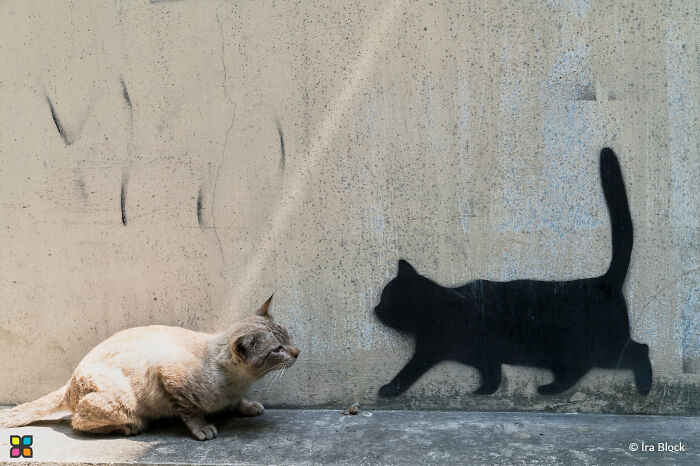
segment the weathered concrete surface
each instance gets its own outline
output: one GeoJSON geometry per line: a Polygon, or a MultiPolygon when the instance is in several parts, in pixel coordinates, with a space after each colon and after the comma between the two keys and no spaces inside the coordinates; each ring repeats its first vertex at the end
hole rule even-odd
{"type": "Polygon", "coordinates": [[[274,290],[273,313],[288,327],[303,353],[282,384],[254,396],[276,406],[325,406],[356,401],[377,406],[490,410],[538,410],[647,413],[697,413],[700,351],[700,195],[699,116],[700,4],[695,0],[614,2],[577,0],[539,2],[479,1],[230,2],[213,0],[72,2],[4,0],[0,8],[0,374],[0,402],[21,402],[61,386],[89,348],[120,329],[154,322],[215,331],[251,312],[274,290]],[[370,313],[401,256],[442,285],[458,285],[476,278],[576,279],[602,273],[610,257],[609,224],[598,178],[598,151],[611,145],[620,157],[631,205],[636,238],[626,288],[633,339],[648,345],[656,379],[647,399],[634,394],[630,373],[593,371],[571,392],[552,398],[535,395],[535,387],[551,378],[548,372],[506,366],[503,387],[491,397],[472,397],[479,378],[471,368],[448,363],[430,371],[403,398],[389,403],[376,397],[377,389],[395,374],[411,354],[411,342],[379,324],[370,313]]]}
{"type": "Polygon", "coordinates": [[[262,417],[248,419],[222,418],[217,421],[219,437],[212,441],[200,442],[189,437],[186,429],[179,420],[162,423],[143,434],[130,438],[111,436],[89,436],[73,432],[67,425],[44,425],[10,430],[0,429],[3,450],[7,450],[9,434],[34,435],[34,457],[36,461],[68,463],[219,464],[541,464],[658,464],[697,465],[700,461],[700,423],[697,418],[681,417],[562,414],[395,411],[361,411],[357,416],[342,416],[339,411],[301,410],[268,410],[262,417]],[[658,451],[658,443],[683,446],[683,452],[658,451]],[[633,442],[639,447],[638,451],[629,451],[633,442]],[[652,444],[655,451],[641,451],[652,444]]]}

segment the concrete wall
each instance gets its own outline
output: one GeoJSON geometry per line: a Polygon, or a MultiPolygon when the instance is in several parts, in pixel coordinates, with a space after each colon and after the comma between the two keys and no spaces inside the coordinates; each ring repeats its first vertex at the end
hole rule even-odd
{"type": "Polygon", "coordinates": [[[122,328],[160,323],[213,332],[250,313],[274,291],[273,315],[288,327],[302,353],[298,363],[272,388],[261,382],[254,390],[261,401],[278,406],[339,406],[355,402],[384,407],[674,413],[698,413],[700,374],[700,275],[699,38],[700,6],[697,1],[384,1],[344,2],[84,1],[48,2],[19,0],[0,2],[0,348],[0,403],[22,402],[62,385],[90,347],[122,328]],[[615,149],[623,169],[635,230],[635,242],[625,287],[632,337],[649,345],[655,383],[649,396],[638,395],[628,371],[594,370],[569,392],[549,397],[536,394],[535,387],[552,379],[549,371],[504,365],[504,383],[494,395],[472,396],[480,380],[474,368],[451,362],[437,365],[403,396],[386,401],[375,394],[411,357],[412,341],[378,322],[371,312],[402,257],[441,286],[456,286],[477,278],[554,280],[589,277],[603,273],[610,258],[610,225],[598,175],[598,152],[607,145],[615,149]]]}

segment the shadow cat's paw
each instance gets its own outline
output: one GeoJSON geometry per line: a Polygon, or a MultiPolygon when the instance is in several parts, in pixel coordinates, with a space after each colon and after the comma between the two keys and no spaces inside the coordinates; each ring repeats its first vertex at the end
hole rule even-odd
{"type": "Polygon", "coordinates": [[[650,363],[647,358],[639,367],[635,368],[634,373],[635,383],[637,390],[641,395],[645,396],[649,394],[651,389],[652,383],[652,369],[650,363]]]}
{"type": "Polygon", "coordinates": [[[563,386],[562,384],[555,382],[539,386],[537,388],[538,393],[542,395],[553,395],[561,393],[567,390],[571,386],[563,386]]]}
{"type": "Polygon", "coordinates": [[[483,385],[476,389],[473,393],[473,394],[478,395],[490,395],[494,393],[498,390],[498,386],[493,386],[483,385]]]}
{"type": "Polygon", "coordinates": [[[650,393],[651,389],[651,385],[648,386],[638,387],[637,386],[637,390],[639,394],[643,396],[647,396],[650,393]]]}
{"type": "Polygon", "coordinates": [[[388,383],[380,388],[378,392],[379,396],[387,398],[392,398],[399,395],[403,392],[398,385],[392,383],[388,383]]]}

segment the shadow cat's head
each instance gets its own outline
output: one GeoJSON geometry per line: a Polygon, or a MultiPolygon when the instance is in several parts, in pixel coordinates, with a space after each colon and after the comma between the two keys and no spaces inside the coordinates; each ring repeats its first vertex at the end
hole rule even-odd
{"type": "Polygon", "coordinates": [[[397,276],[386,285],[382,292],[380,301],[374,310],[377,317],[382,323],[397,330],[415,334],[418,329],[431,320],[431,312],[434,308],[435,298],[443,287],[420,275],[406,260],[399,260],[397,276]]]}

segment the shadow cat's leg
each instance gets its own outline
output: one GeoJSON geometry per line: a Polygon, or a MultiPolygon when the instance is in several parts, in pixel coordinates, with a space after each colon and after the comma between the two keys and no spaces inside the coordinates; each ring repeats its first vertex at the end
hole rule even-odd
{"type": "Polygon", "coordinates": [[[624,351],[620,366],[626,368],[632,369],[634,372],[635,384],[638,392],[643,395],[647,395],[650,392],[652,384],[652,370],[648,354],[648,345],[642,344],[630,340],[624,351]]]}
{"type": "Polygon", "coordinates": [[[379,389],[379,395],[383,397],[395,397],[403,393],[437,362],[435,359],[428,356],[424,353],[420,353],[416,352],[411,359],[397,375],[390,382],[379,389]]]}
{"type": "Polygon", "coordinates": [[[126,435],[136,435],[143,429],[143,422],[137,417],[129,413],[129,401],[120,395],[102,392],[91,392],[81,397],[74,409],[71,424],[75,430],[93,433],[122,433],[126,435]]]}
{"type": "Polygon", "coordinates": [[[590,367],[556,367],[552,369],[555,380],[548,384],[542,385],[537,388],[538,393],[545,395],[559,394],[571,388],[590,370],[590,367]]]}
{"type": "Polygon", "coordinates": [[[235,415],[248,417],[252,417],[262,415],[264,411],[264,407],[261,403],[242,399],[240,402],[233,406],[232,410],[235,415]]]}
{"type": "Polygon", "coordinates": [[[494,363],[492,364],[485,364],[478,367],[481,377],[481,383],[478,389],[473,392],[474,394],[481,395],[487,395],[495,393],[500,386],[502,379],[502,375],[501,364],[494,363]]]}

